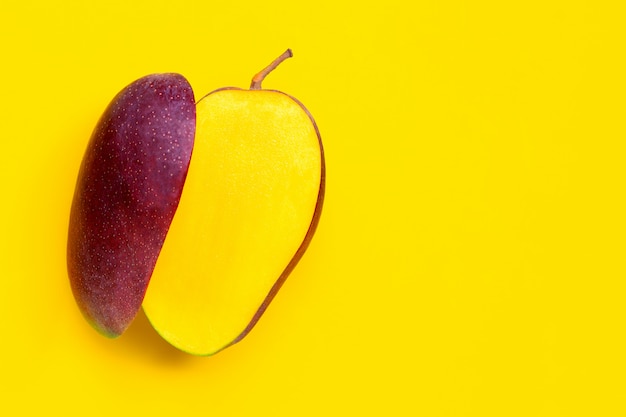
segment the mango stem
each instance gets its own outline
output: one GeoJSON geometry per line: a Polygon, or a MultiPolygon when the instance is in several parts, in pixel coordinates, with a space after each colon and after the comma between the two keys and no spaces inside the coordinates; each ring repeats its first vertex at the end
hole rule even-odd
{"type": "Polygon", "coordinates": [[[261,85],[266,76],[285,60],[293,56],[291,49],[288,49],[266,67],[254,76],[252,79],[250,87],[251,90],[261,90],[261,85]]]}

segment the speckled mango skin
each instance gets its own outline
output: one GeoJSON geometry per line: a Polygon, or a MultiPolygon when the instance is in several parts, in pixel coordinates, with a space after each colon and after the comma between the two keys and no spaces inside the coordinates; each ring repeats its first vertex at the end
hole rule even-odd
{"type": "Polygon", "coordinates": [[[154,74],[142,78],[125,87],[112,101],[98,122],[86,149],[78,176],[70,216],[67,255],[67,265],[72,291],[79,307],[88,322],[101,333],[109,337],[117,337],[127,328],[140,308],[154,267],[178,204],[185,180],[193,147],[196,119],[194,93],[187,80],[179,74],[154,74]]]}

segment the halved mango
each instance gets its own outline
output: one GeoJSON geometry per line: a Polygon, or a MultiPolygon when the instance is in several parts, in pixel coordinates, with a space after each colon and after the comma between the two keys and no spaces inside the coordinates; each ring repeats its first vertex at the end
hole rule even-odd
{"type": "Polygon", "coordinates": [[[325,165],[321,139],[313,118],[300,102],[282,92],[258,89],[247,90],[228,88],[210,93],[199,101],[196,108],[197,122],[195,143],[186,181],[178,207],[156,265],[143,305],[144,311],[155,329],[170,343],[181,350],[198,355],[211,355],[240,340],[251,330],[306,249],[314,233],[321,213],[325,182],[325,165]]]}

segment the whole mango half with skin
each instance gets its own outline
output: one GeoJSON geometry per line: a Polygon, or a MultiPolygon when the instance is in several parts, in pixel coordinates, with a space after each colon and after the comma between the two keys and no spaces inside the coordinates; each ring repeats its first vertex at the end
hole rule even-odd
{"type": "Polygon", "coordinates": [[[195,355],[211,355],[243,339],[256,324],[309,245],[319,223],[325,192],[325,161],[320,132],[312,116],[300,101],[283,92],[263,89],[261,84],[267,75],[292,54],[289,49],[253,78],[250,89],[219,88],[194,104],[192,90],[182,76],[174,74],[152,75],[139,80],[124,89],[112,102],[95,129],[81,166],[71,213],[68,246],[68,269],[76,301],[87,319],[99,332],[115,338],[125,330],[141,306],[155,330],[176,348],[195,355]],[[154,79],[167,79],[169,87],[155,87],[154,79]],[[175,86],[185,92],[169,94],[175,86]],[[169,96],[168,104],[158,100],[169,96]]]}
{"type": "Polygon", "coordinates": [[[100,332],[111,337],[119,336],[130,324],[141,307],[146,289],[179,201],[187,173],[194,143],[196,120],[196,109],[193,90],[185,78],[177,74],[157,74],[144,77],[125,87],[112,101],[98,122],[87,146],[79,173],[70,215],[67,255],[67,263],[71,286],[77,303],[87,320],[100,332]]]}

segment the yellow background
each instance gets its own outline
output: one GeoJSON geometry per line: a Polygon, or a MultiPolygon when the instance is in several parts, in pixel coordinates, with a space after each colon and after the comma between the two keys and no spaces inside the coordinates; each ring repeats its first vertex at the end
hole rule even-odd
{"type": "Polygon", "coordinates": [[[624,415],[625,362],[625,138],[626,83],[624,9],[619,1],[417,1],[351,2],[331,1],[178,1],[38,2],[3,0],[0,6],[0,73],[1,169],[0,326],[1,330],[0,415],[118,415],[320,416],[333,415],[514,416],[624,415]],[[256,328],[243,342],[213,357],[192,357],[177,351],[157,336],[142,315],[119,340],[104,339],[87,325],[73,302],[65,270],[66,230],[75,177],[90,132],[110,99],[127,83],[152,72],[177,71],[188,77],[198,97],[225,85],[247,87],[251,76],[289,46],[295,54],[263,83],[298,97],[315,116],[325,144],[328,170],[327,198],[319,230],[309,250],[256,328]]]}

